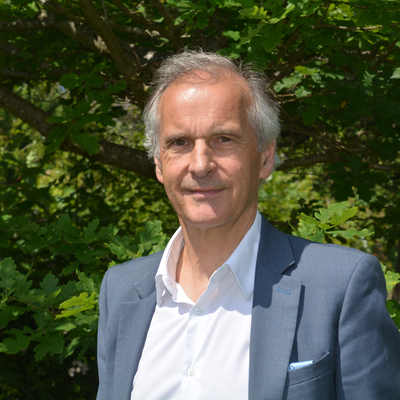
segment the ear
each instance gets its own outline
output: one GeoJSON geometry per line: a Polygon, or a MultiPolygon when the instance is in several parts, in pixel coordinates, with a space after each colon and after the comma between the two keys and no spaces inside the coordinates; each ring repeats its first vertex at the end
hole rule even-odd
{"type": "Polygon", "coordinates": [[[260,179],[266,179],[272,173],[274,165],[275,149],[275,139],[272,144],[271,144],[267,147],[261,152],[261,158],[260,175],[260,179]]]}
{"type": "Polygon", "coordinates": [[[159,182],[163,184],[163,180],[162,167],[160,160],[156,157],[154,157],[154,161],[156,166],[156,176],[159,182]]]}

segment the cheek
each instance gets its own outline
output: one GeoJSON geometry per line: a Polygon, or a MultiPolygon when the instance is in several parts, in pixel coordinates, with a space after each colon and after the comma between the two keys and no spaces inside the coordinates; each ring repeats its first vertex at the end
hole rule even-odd
{"type": "Polygon", "coordinates": [[[186,173],[187,169],[187,163],[183,157],[175,157],[173,158],[169,157],[162,160],[162,172],[164,181],[170,183],[168,184],[174,183],[178,180],[186,173]]]}
{"type": "Polygon", "coordinates": [[[236,159],[225,159],[220,165],[222,170],[223,170],[225,175],[233,179],[238,178],[244,175],[245,175],[245,169],[246,171],[245,165],[242,160],[236,159]]]}

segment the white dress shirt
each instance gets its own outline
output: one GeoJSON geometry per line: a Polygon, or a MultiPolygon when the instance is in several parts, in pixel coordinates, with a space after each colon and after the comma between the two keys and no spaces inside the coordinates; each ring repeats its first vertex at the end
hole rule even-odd
{"type": "Polygon", "coordinates": [[[258,211],[254,223],[226,262],[214,272],[210,279],[206,290],[195,304],[175,280],[176,267],[184,244],[181,228],[178,229],[167,245],[156,276],[157,303],[147,336],[137,372],[134,378],[131,400],[225,400],[244,400],[248,398],[249,360],[249,353],[251,322],[255,269],[260,237],[261,217],[258,211]]]}

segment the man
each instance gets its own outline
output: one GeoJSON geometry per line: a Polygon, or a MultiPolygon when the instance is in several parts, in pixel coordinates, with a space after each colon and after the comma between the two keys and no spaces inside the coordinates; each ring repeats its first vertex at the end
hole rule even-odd
{"type": "Polygon", "coordinates": [[[154,91],[145,109],[146,143],[155,162],[157,178],[165,187],[168,196],[179,217],[180,227],[169,243],[165,251],[112,268],[107,273],[102,284],[98,341],[98,358],[100,382],[98,399],[110,400],[201,399],[260,399],[315,400],[334,399],[393,400],[400,397],[400,335],[385,309],[386,292],[383,275],[378,261],[370,255],[344,247],[314,243],[282,233],[271,226],[257,211],[257,192],[259,181],[268,177],[274,168],[275,142],[279,133],[278,107],[265,91],[266,83],[259,74],[216,55],[197,52],[184,52],[165,61],[156,78],[154,91]]]}

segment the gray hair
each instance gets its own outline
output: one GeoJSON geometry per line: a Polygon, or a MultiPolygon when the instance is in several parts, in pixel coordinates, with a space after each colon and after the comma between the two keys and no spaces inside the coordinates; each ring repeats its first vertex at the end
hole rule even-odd
{"type": "MultiPolygon", "coordinates": [[[[160,120],[158,110],[161,97],[170,85],[182,77],[196,77],[197,72],[204,72],[217,79],[221,79],[226,73],[234,74],[244,79],[248,86],[253,101],[247,110],[248,120],[256,135],[258,151],[261,151],[278,138],[280,133],[279,106],[267,89],[268,82],[264,74],[254,69],[249,65],[243,65],[220,55],[198,51],[185,50],[181,53],[174,55],[163,61],[155,76],[152,86],[153,91],[145,106],[143,117],[145,125],[145,137],[144,145],[148,152],[149,158],[159,158],[159,132],[160,120]]],[[[275,153],[275,168],[282,162],[275,153]]]]}

